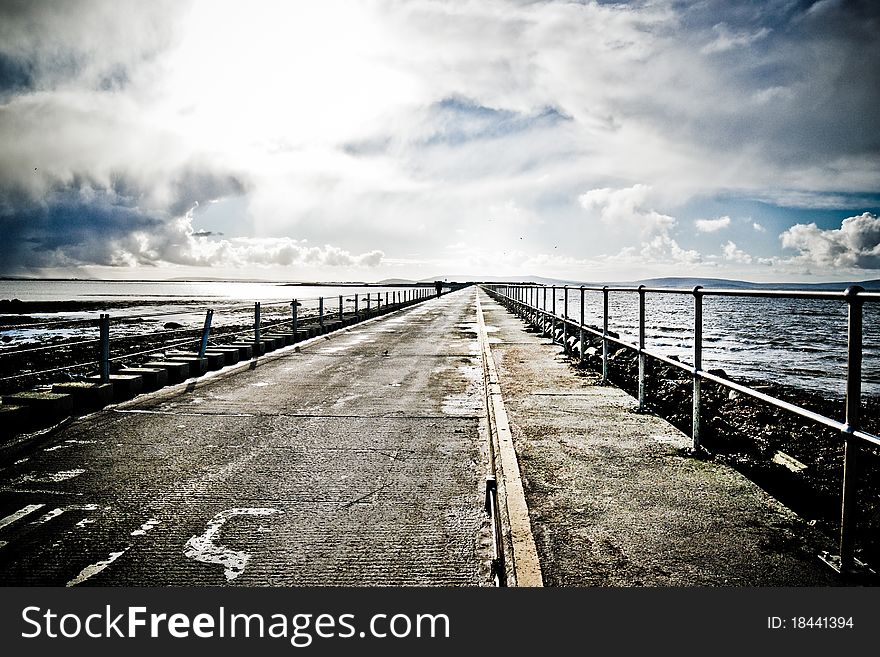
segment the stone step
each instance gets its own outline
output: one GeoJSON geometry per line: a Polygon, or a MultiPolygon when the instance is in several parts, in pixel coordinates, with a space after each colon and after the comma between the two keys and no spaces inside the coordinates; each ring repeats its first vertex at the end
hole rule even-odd
{"type": "Polygon", "coordinates": [[[24,391],[2,396],[2,405],[26,406],[36,414],[44,414],[55,416],[72,412],[74,408],[74,399],[72,395],[45,391],[24,391]]]}
{"type": "Polygon", "coordinates": [[[221,346],[210,346],[206,352],[206,353],[221,354],[224,356],[224,361],[226,365],[229,365],[237,363],[242,359],[240,352],[238,348],[221,346]]]}
{"type": "Polygon", "coordinates": [[[111,383],[93,383],[85,381],[78,381],[76,382],[66,382],[54,384],[52,388],[53,392],[61,394],[68,394],[72,396],[74,400],[74,404],[75,408],[92,409],[101,408],[112,402],[113,398],[113,387],[111,383]]]}
{"type": "Polygon", "coordinates": [[[9,403],[2,403],[0,406],[0,436],[9,436],[20,431],[26,427],[32,418],[33,413],[32,409],[28,406],[9,403]]]}
{"type": "MultiPolygon", "coordinates": [[[[109,381],[113,388],[113,399],[129,399],[143,391],[143,379],[139,375],[119,374],[110,374],[109,381]]],[[[84,379],[86,382],[99,384],[104,383],[100,376],[92,376],[84,379]]]]}
{"type": "Polygon", "coordinates": [[[278,344],[278,348],[282,347],[287,346],[293,343],[293,334],[280,332],[274,332],[266,337],[269,338],[275,339],[278,344]]]}
{"type": "Polygon", "coordinates": [[[203,358],[183,356],[172,356],[168,354],[165,354],[165,359],[169,362],[179,362],[189,365],[189,376],[192,377],[204,375],[208,370],[208,362],[207,358],[203,358]]]}
{"type": "Polygon", "coordinates": [[[143,367],[152,369],[155,368],[164,369],[168,375],[168,383],[171,384],[179,383],[189,378],[190,367],[188,363],[178,361],[160,360],[155,360],[144,363],[143,367]]]}
{"type": "Polygon", "coordinates": [[[121,369],[116,373],[127,375],[139,375],[143,380],[143,387],[145,391],[150,391],[159,389],[169,383],[169,374],[167,370],[163,368],[137,367],[135,368],[127,368],[121,369]]]}
{"type": "MultiPolygon", "coordinates": [[[[233,346],[240,349],[243,348],[248,348],[251,350],[248,358],[252,358],[254,354],[255,344],[252,340],[249,342],[235,342],[230,344],[229,346],[233,346]]],[[[262,355],[266,353],[266,346],[264,342],[261,342],[259,346],[259,353],[256,355],[262,355]]]]}
{"type": "MultiPolygon", "coordinates": [[[[205,352],[203,358],[207,360],[207,369],[212,370],[219,369],[225,365],[225,355],[223,354],[205,352]]],[[[174,350],[165,352],[165,356],[173,360],[179,359],[180,357],[189,358],[199,358],[199,354],[196,352],[174,350]]]]}
{"type": "Polygon", "coordinates": [[[253,355],[253,345],[244,343],[233,343],[221,345],[217,348],[228,349],[235,349],[238,353],[239,361],[251,359],[253,355]]]}

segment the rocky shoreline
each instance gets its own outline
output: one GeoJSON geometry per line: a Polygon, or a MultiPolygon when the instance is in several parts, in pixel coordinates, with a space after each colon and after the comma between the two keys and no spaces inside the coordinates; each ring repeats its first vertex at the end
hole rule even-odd
{"type": "MultiPolygon", "coordinates": [[[[709,456],[729,464],[759,484],[783,503],[831,536],[836,536],[839,527],[843,460],[843,442],[839,432],[769,405],[715,383],[704,381],[702,385],[702,444],[709,456]]],[[[692,382],[687,373],[649,357],[646,372],[646,410],[662,417],[689,436],[692,430],[692,382]]],[[[857,515],[858,557],[876,568],[880,563],[880,450],[864,445],[859,467],[859,510],[857,515]]],[[[844,401],[829,399],[819,394],[765,381],[735,381],[832,418],[844,418],[844,401]]],[[[638,359],[635,350],[613,346],[610,358],[610,381],[635,397],[638,393],[638,359]]],[[[862,427],[875,434],[880,428],[880,398],[865,398],[862,407],[862,427]]],[[[595,377],[602,368],[601,350],[586,350],[586,360],[572,364],[581,374],[595,377]]]]}

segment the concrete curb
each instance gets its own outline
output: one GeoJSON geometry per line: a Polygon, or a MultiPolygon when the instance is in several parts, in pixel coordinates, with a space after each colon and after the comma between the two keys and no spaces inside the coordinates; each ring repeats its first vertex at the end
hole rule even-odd
{"type": "Polygon", "coordinates": [[[494,360],[492,356],[478,293],[476,297],[478,333],[482,355],[493,469],[497,480],[499,507],[506,566],[507,586],[530,587],[543,587],[543,580],[520,471],[494,360]]]}

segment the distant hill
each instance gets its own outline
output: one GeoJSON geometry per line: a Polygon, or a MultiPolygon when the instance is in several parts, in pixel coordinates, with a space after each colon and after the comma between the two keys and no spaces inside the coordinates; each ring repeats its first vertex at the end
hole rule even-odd
{"type": "Polygon", "coordinates": [[[706,287],[742,289],[784,289],[807,290],[842,290],[852,285],[858,285],[868,290],[880,290],[880,280],[876,279],[864,281],[852,282],[791,283],[758,283],[738,280],[710,278],[667,277],[661,278],[644,279],[636,282],[636,285],[643,284],[649,287],[666,287],[687,288],[699,285],[706,287]]]}
{"type": "Polygon", "coordinates": [[[411,279],[393,278],[380,280],[373,285],[414,285],[418,282],[411,279]]]}
{"type": "Polygon", "coordinates": [[[591,282],[531,276],[476,277],[472,276],[444,276],[433,279],[424,279],[424,281],[443,280],[461,282],[472,281],[506,283],[533,283],[541,285],[597,286],[608,285],[614,287],[632,287],[640,285],[657,288],[692,288],[698,285],[709,288],[748,289],[826,290],[838,291],[843,290],[852,285],[858,285],[867,290],[880,290],[880,279],[861,281],[802,283],[775,282],[761,283],[731,279],[690,277],[664,277],[643,279],[634,281],[613,281],[591,282]]]}

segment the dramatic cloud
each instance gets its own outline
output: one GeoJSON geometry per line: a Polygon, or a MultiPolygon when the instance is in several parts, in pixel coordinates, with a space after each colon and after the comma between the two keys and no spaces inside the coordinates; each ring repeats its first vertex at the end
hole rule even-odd
{"type": "Polygon", "coordinates": [[[717,232],[730,226],[731,220],[729,216],[724,216],[716,219],[700,219],[695,221],[695,226],[698,231],[702,233],[712,233],[717,232]]]}
{"type": "Polygon", "coordinates": [[[868,212],[844,219],[839,229],[821,230],[815,223],[794,225],[780,236],[784,248],[795,249],[800,253],[794,259],[800,263],[816,265],[822,267],[839,267],[869,269],[880,269],[880,217],[868,212]]]}
{"type": "MultiPolygon", "coordinates": [[[[277,275],[320,274],[320,268],[375,267],[379,275],[422,276],[448,261],[448,243],[480,241],[474,268],[491,272],[493,263],[546,268],[545,275],[595,263],[606,268],[592,276],[628,275],[628,257],[646,264],[693,263],[719,247],[708,228],[740,211],[710,203],[745,199],[767,205],[759,220],[771,230],[792,222],[779,206],[877,212],[880,183],[880,136],[875,113],[880,101],[880,68],[869,54],[880,48],[880,5],[869,0],[804,2],[584,2],[329,0],[318,3],[212,0],[146,2],[81,0],[69,2],[8,2],[0,4],[0,213],[2,272],[8,274],[95,265],[120,268],[213,267],[274,267],[277,275]],[[704,200],[709,206],[687,213],[681,210],[704,200]]],[[[724,227],[744,249],[762,254],[781,245],[733,221],[724,227]]],[[[800,250],[803,235],[789,239],[800,250]]],[[[816,252],[804,245],[805,261],[816,252]]]]}

